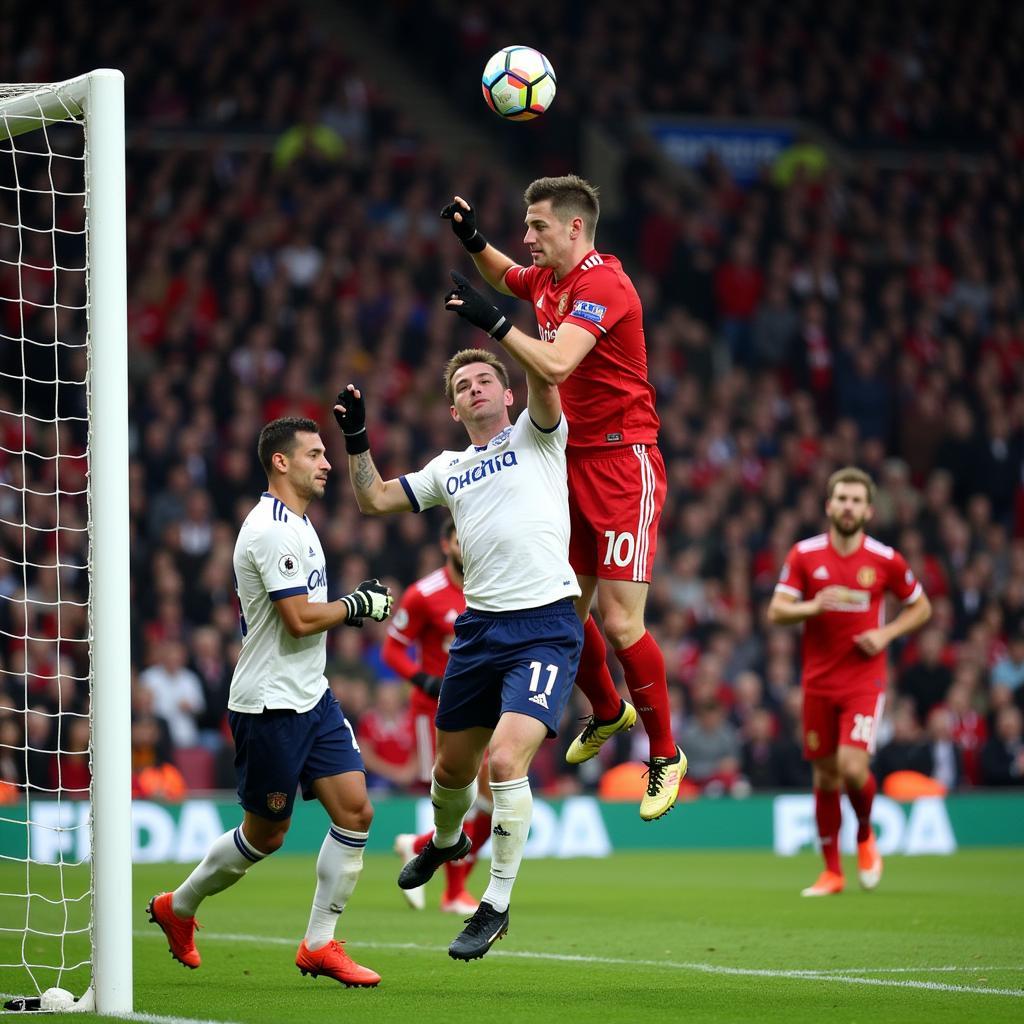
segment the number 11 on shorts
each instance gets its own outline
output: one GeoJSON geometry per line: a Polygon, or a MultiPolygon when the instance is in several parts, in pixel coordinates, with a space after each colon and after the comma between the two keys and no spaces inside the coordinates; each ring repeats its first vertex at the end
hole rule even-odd
{"type": "Polygon", "coordinates": [[[538,692],[542,668],[547,668],[547,682],[542,694],[546,697],[551,695],[558,673],[558,666],[553,664],[543,666],[541,662],[537,661],[530,662],[531,675],[531,679],[529,688],[531,692],[538,692]]]}

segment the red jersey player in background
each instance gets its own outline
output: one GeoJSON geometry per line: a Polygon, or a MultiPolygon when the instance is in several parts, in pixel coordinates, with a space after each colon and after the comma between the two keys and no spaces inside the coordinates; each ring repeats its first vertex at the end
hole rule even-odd
{"type": "Polygon", "coordinates": [[[446,297],[446,307],[498,339],[523,367],[558,386],[569,429],[567,454],[571,523],[570,559],[582,591],[576,608],[584,622],[584,646],[575,682],[592,704],[592,716],[565,756],[572,764],[589,760],[615,731],[632,728],[638,711],[651,743],[647,790],[640,807],[641,819],[654,820],[672,809],[687,762],[673,738],[664,657],[645,625],[644,612],[657,543],[658,524],[666,493],[665,469],[657,444],[659,424],[653,386],[649,383],[640,298],[617,258],[595,251],[594,240],[599,211],[597,190],[582,178],[573,175],[535,180],[526,190],[525,240],[532,262],[525,268],[487,242],[477,230],[474,208],[458,195],[443,211],[485,281],[499,292],[532,302],[541,339],[513,328],[501,312],[457,273],[452,275],[456,288],[446,297]],[[605,633],[622,667],[633,705],[620,699],[607,666],[605,641],[590,612],[595,596],[605,633]]]}
{"type": "Polygon", "coordinates": [[[815,883],[802,891],[803,896],[824,896],[843,892],[844,881],[839,848],[841,786],[845,788],[858,820],[858,868],[862,888],[875,889],[881,878],[882,864],[869,818],[877,786],[869,765],[887,686],[887,647],[894,640],[922,626],[931,615],[931,604],[902,555],[863,532],[872,515],[873,480],[860,469],[848,467],[831,474],[825,510],[830,522],[829,532],[797,543],[788,554],[767,613],[770,621],[777,624],[804,623],[802,662],[804,755],[812,764],[816,816],[825,869],[815,883]],[[884,602],[888,592],[904,605],[898,615],[886,625],[884,602]]]}
{"type": "MultiPolygon", "coordinates": [[[[383,662],[412,684],[409,712],[415,737],[419,781],[429,785],[436,751],[436,735],[434,724],[442,678],[448,661],[448,649],[454,636],[454,620],[467,608],[463,592],[463,566],[454,521],[447,520],[441,536],[441,547],[446,559],[444,566],[413,584],[405,591],[390,622],[382,652],[383,662]],[[418,659],[412,656],[418,647],[418,659]]],[[[445,862],[446,886],[441,902],[441,911],[470,915],[476,911],[478,902],[465,888],[467,878],[475,862],[477,853],[490,836],[492,808],[488,772],[485,762],[479,774],[475,815],[467,819],[465,829],[472,842],[470,853],[462,860],[445,862]]],[[[407,862],[422,850],[433,834],[432,830],[422,835],[401,834],[396,837],[394,851],[407,862]]],[[[425,895],[422,887],[402,891],[413,909],[424,909],[425,895]]]]}

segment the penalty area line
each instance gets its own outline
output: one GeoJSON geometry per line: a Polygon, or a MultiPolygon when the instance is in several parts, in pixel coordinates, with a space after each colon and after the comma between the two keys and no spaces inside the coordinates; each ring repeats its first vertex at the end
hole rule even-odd
{"type": "MultiPolygon", "coordinates": [[[[995,988],[909,979],[875,978],[845,973],[806,969],[787,970],[732,967],[706,963],[622,958],[509,950],[491,950],[489,957],[525,959],[586,964],[635,967],[642,966],[728,976],[770,978],[788,980],[821,981],[876,987],[914,989],[940,992],[1024,998],[1024,988],[995,988]]],[[[203,932],[203,941],[246,942],[296,946],[296,939],[243,934],[203,932]]],[[[421,951],[427,953],[446,952],[448,948],[417,943],[400,943],[380,942],[358,939],[353,944],[368,949],[421,951]]],[[[162,933],[139,930],[135,935],[163,939],[162,933]]],[[[935,968],[904,968],[927,973],[935,968]]],[[[857,968],[864,973],[872,968],[857,968]]],[[[882,967],[880,971],[892,970],[882,967]]]]}

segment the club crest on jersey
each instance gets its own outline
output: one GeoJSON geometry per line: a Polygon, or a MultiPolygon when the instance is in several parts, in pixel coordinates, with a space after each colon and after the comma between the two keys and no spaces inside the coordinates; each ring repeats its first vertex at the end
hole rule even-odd
{"type": "Polygon", "coordinates": [[[877,576],[876,570],[872,567],[868,566],[863,566],[858,570],[856,579],[859,585],[863,587],[870,587],[875,583],[877,576]]]}
{"type": "Polygon", "coordinates": [[[280,813],[285,807],[287,803],[287,798],[285,793],[279,792],[276,792],[267,794],[267,806],[270,811],[274,813],[280,813]]]}
{"type": "Polygon", "coordinates": [[[816,750],[820,747],[820,742],[818,734],[816,731],[810,730],[807,735],[807,746],[809,750],[816,750]]]}
{"type": "Polygon", "coordinates": [[[279,559],[279,570],[281,574],[287,578],[293,578],[299,572],[299,563],[297,557],[291,554],[286,554],[279,559]]]}
{"type": "Polygon", "coordinates": [[[569,299],[568,293],[563,293],[559,300],[557,310],[558,308],[558,315],[563,317],[568,307],[569,299]]]}
{"type": "Polygon", "coordinates": [[[572,315],[577,318],[583,319],[596,324],[600,324],[607,310],[605,306],[595,303],[582,300],[578,300],[573,304],[572,315]]]}

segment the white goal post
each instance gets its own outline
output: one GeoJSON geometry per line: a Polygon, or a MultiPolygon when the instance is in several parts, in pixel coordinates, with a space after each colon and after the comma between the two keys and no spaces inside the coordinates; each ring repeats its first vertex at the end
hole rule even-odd
{"type": "MultiPolygon", "coordinates": [[[[91,825],[86,827],[86,803],[74,804],[77,827],[89,830],[89,847],[82,840],[82,862],[91,862],[90,882],[81,901],[92,913],[79,931],[90,935],[91,959],[72,965],[90,973],[91,984],[76,1008],[124,1014],[133,1010],[131,883],[131,795],[129,599],[128,428],[124,80],[120,70],[100,69],[60,83],[0,85],[0,163],[11,162],[0,188],[0,234],[9,233],[0,248],[0,269],[17,291],[0,289],[0,344],[27,368],[49,344],[52,348],[53,380],[24,373],[26,380],[0,379],[0,401],[22,394],[22,408],[0,408],[0,420],[21,430],[21,452],[0,435],[11,481],[21,482],[22,551],[29,551],[28,532],[46,529],[28,522],[31,501],[57,504],[53,564],[20,567],[22,581],[51,569],[58,595],[46,602],[26,584],[20,599],[24,617],[11,613],[0,647],[27,651],[22,666],[1,661],[0,696],[23,685],[24,747],[14,752],[26,765],[22,796],[23,822],[11,817],[17,812],[0,802],[0,830],[24,834],[24,856],[0,856],[0,891],[5,877],[23,880],[26,892],[0,892],[23,901],[25,921],[20,946],[25,983],[40,986],[37,968],[69,970],[60,933],[61,964],[38,963],[30,957],[32,907],[43,901],[60,917],[63,878],[57,900],[36,893],[31,885],[41,869],[33,859],[33,805],[41,787],[33,786],[27,766],[35,750],[29,737],[29,649],[36,643],[53,643],[59,667],[61,644],[88,643],[88,703],[77,717],[91,722],[89,745],[91,825]],[[72,493],[87,511],[88,553],[85,568],[89,603],[77,633],[62,634],[60,574],[68,569],[60,553],[60,467],[51,490],[31,490],[27,468],[48,459],[62,466],[63,397],[72,385],[80,385],[82,409],[76,429],[88,440],[84,458],[87,486],[72,493]],[[57,212],[71,195],[84,201],[85,265],[61,267],[58,248],[82,230],[61,231],[57,212]],[[28,606],[52,604],[57,634],[40,641],[31,634],[28,606]],[[80,154],[70,156],[50,145],[50,135],[62,122],[78,127],[80,154]],[[52,281],[52,301],[32,301],[23,287],[33,276],[52,281]],[[53,385],[53,416],[44,415],[23,396],[53,385]],[[85,310],[84,342],[66,344],[59,332],[85,310]],[[85,301],[61,300],[57,285],[78,273],[85,301]],[[25,326],[30,317],[51,317],[54,337],[39,341],[25,326]],[[53,210],[51,231],[22,218],[22,209],[45,209],[48,200],[53,210]],[[81,377],[62,376],[61,361],[76,346],[85,371],[81,377]],[[37,179],[19,178],[20,167],[40,160],[37,179]],[[30,435],[46,438],[43,448],[28,452],[30,435]],[[65,175],[74,172],[78,185],[66,186],[65,175]]],[[[19,967],[6,953],[19,947],[9,915],[0,924],[0,967],[10,968],[5,980],[19,967]]],[[[55,759],[68,752],[61,737],[60,667],[52,670],[57,699],[55,759]]],[[[43,790],[42,798],[55,797],[59,811],[63,780],[58,760],[56,788],[43,790]]],[[[73,827],[59,815],[45,825],[59,834],[73,827]]],[[[8,538],[20,528],[14,513],[2,522],[8,538]]]]}

